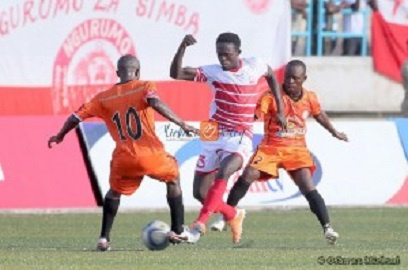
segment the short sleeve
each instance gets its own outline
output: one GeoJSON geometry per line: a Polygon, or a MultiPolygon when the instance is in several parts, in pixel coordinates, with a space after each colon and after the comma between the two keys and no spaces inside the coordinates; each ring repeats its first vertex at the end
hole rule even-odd
{"type": "Polygon", "coordinates": [[[78,119],[78,120],[82,121],[88,118],[95,117],[99,117],[101,114],[102,109],[100,101],[95,96],[92,100],[87,103],[83,104],[74,114],[78,119]]]}
{"type": "Polygon", "coordinates": [[[269,110],[273,104],[273,99],[270,93],[267,92],[263,94],[256,105],[255,114],[258,119],[262,118],[265,114],[267,114],[269,110]]]}
{"type": "Polygon", "coordinates": [[[194,81],[199,82],[205,82],[207,81],[207,77],[204,72],[203,68],[198,68],[196,74],[194,78],[194,81]]]}
{"type": "Polygon", "coordinates": [[[144,91],[144,101],[147,103],[145,104],[149,103],[147,101],[148,98],[159,98],[159,96],[157,90],[156,84],[152,82],[147,82],[144,91]]]}
{"type": "Polygon", "coordinates": [[[317,95],[313,92],[309,92],[309,100],[311,109],[311,113],[314,117],[315,116],[321,113],[321,106],[318,99],[317,95]]]}

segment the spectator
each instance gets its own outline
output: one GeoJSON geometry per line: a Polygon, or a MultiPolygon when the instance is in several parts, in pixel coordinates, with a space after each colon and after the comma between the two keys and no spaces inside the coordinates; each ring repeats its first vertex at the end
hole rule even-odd
{"type": "MultiPolygon", "coordinates": [[[[306,0],[291,0],[291,4],[292,10],[295,12],[292,12],[292,31],[298,31],[303,32],[306,30],[307,24],[306,22],[307,18],[306,9],[308,6],[306,0]]],[[[294,37],[292,37],[292,54],[295,55],[304,55],[305,53],[305,42],[304,38],[294,37]]]]}
{"type": "MultiPolygon", "coordinates": [[[[364,15],[360,11],[369,6],[374,10],[377,10],[377,0],[343,0],[339,3],[334,5],[333,1],[328,2],[326,6],[328,13],[332,14],[340,12],[343,9],[347,9],[351,8],[353,12],[351,13],[347,13],[343,15],[343,32],[351,34],[363,35],[364,31],[364,15]]],[[[366,45],[362,43],[362,37],[350,37],[344,39],[343,46],[343,55],[354,56],[361,55],[361,48],[366,45]]]]}
{"type": "Polygon", "coordinates": [[[308,6],[306,0],[291,0],[291,5],[292,9],[293,9],[297,12],[301,14],[302,14],[303,19],[307,19],[306,9],[308,6]]]}

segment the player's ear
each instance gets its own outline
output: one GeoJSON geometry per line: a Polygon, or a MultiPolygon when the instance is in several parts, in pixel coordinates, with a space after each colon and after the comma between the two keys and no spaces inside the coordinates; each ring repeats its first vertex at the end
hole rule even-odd
{"type": "Polygon", "coordinates": [[[117,69],[116,73],[117,77],[120,77],[119,71],[117,69]]]}
{"type": "Polygon", "coordinates": [[[241,52],[241,49],[238,49],[238,54],[241,54],[242,50],[241,52]]]}
{"type": "Polygon", "coordinates": [[[140,69],[137,69],[135,72],[135,76],[138,80],[140,76],[140,69]]]}
{"type": "Polygon", "coordinates": [[[306,76],[305,74],[303,82],[304,81],[308,80],[307,79],[307,74],[306,76]]]}

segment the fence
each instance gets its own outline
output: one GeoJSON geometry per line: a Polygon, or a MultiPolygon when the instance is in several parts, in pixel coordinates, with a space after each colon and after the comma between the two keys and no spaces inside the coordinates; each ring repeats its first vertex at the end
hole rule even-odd
{"type": "MultiPolygon", "coordinates": [[[[303,39],[304,41],[303,55],[308,56],[314,55],[321,56],[329,53],[324,50],[325,41],[336,41],[352,38],[361,38],[360,47],[360,55],[363,56],[368,54],[368,43],[369,29],[368,25],[369,17],[371,13],[369,8],[365,7],[357,11],[352,10],[351,8],[343,9],[338,13],[333,15],[328,13],[326,7],[327,0],[319,0],[317,1],[309,0],[307,8],[305,10],[306,18],[301,20],[305,20],[305,24],[303,23],[303,29],[292,29],[292,40],[298,41],[303,39]],[[345,31],[341,25],[345,17],[346,16],[357,15],[360,14],[363,16],[362,32],[358,33],[349,31],[345,31]]],[[[292,9],[292,14],[294,18],[299,20],[298,11],[292,9]]]]}

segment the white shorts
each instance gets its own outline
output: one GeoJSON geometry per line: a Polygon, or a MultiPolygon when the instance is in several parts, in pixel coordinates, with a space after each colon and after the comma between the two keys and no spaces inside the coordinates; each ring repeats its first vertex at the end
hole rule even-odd
{"type": "Polygon", "coordinates": [[[253,150],[252,139],[248,135],[230,136],[228,133],[224,135],[220,135],[217,141],[201,141],[202,145],[202,151],[197,162],[196,167],[196,172],[203,173],[210,173],[218,170],[219,167],[222,160],[231,154],[237,154],[242,158],[243,162],[243,166],[245,166],[249,159],[251,155],[253,150]]]}

